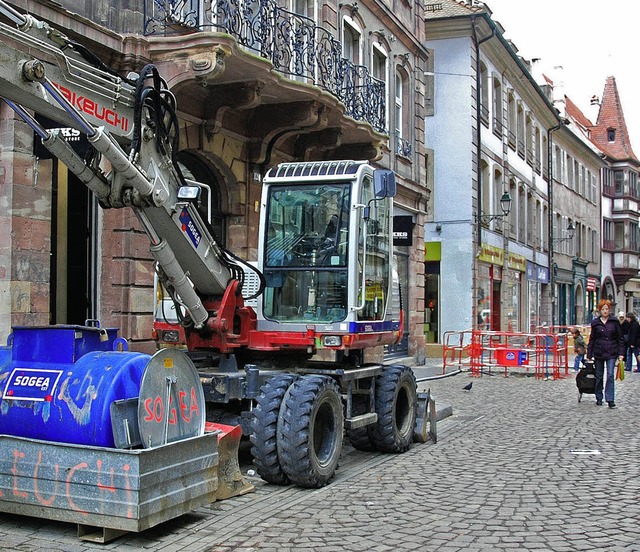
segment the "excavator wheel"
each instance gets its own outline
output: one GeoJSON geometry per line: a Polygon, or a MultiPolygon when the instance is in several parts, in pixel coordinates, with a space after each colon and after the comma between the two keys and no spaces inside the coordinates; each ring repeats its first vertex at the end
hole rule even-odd
{"type": "Polygon", "coordinates": [[[291,482],[282,469],[276,445],[278,418],[284,395],[292,383],[296,380],[297,376],[289,374],[273,376],[261,388],[261,392],[256,400],[257,404],[253,411],[250,440],[252,444],[251,451],[254,465],[258,474],[266,482],[278,485],[287,485],[291,482]]]}
{"type": "Polygon", "coordinates": [[[386,366],[383,372],[376,378],[376,411],[379,420],[371,426],[371,434],[372,442],[376,449],[383,452],[400,453],[409,449],[412,443],[416,419],[417,387],[415,376],[409,367],[400,365],[386,366]]]}
{"type": "Polygon", "coordinates": [[[342,446],[344,419],[343,408],[339,387],[333,379],[325,376],[304,376],[293,383],[285,394],[278,421],[277,442],[278,454],[284,471],[292,482],[300,486],[310,488],[318,488],[326,485],[333,477],[337,468],[342,446]]]}

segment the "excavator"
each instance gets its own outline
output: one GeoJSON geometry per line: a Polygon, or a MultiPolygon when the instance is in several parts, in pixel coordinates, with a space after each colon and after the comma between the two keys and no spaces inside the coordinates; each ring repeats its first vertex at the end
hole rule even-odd
{"type": "MultiPolygon", "coordinates": [[[[148,237],[158,279],[173,306],[186,342],[187,350],[163,349],[152,356],[121,350],[127,343],[113,331],[95,326],[16,327],[0,361],[0,435],[84,447],[104,447],[127,451],[175,445],[199,438],[210,424],[239,428],[249,437],[255,470],[267,483],[315,488],[324,486],[335,476],[345,432],[355,449],[397,453],[406,451],[420,431],[416,427],[421,405],[415,377],[410,367],[366,362],[365,350],[398,342],[403,332],[401,297],[393,254],[392,212],[396,186],[394,173],[357,160],[280,163],[263,175],[257,262],[243,260],[221,245],[201,207],[203,185],[184,176],[177,161],[179,130],[175,98],[153,64],[123,78],[102,63],[92,52],[43,21],[22,13],[0,0],[0,96],[33,130],[44,146],[90,189],[103,209],[131,209],[148,237]],[[33,112],[87,135],[91,153],[82,158],[73,150],[60,129],[44,129],[33,112]],[[52,352],[59,343],[68,341],[72,354],[60,357],[52,352]],[[91,409],[81,416],[78,397],[94,397],[91,409]],[[114,381],[127,380],[105,392],[103,387],[114,381]],[[112,373],[116,364],[126,375],[112,373]]],[[[10,494],[0,488],[0,511],[10,494]]],[[[219,478],[239,479],[220,470],[219,478]]],[[[111,523],[98,518],[94,525],[111,523]]]]}

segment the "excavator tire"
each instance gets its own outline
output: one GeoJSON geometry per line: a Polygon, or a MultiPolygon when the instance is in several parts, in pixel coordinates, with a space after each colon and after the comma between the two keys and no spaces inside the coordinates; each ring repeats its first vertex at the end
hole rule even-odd
{"type": "Polygon", "coordinates": [[[266,482],[278,485],[287,485],[291,482],[282,469],[276,445],[278,418],[284,396],[291,384],[296,380],[297,376],[288,374],[274,376],[261,387],[261,393],[256,399],[257,405],[253,411],[250,440],[252,444],[251,451],[254,465],[258,474],[266,482]]]}
{"type": "Polygon", "coordinates": [[[339,388],[335,381],[328,376],[303,376],[294,382],[285,394],[278,421],[278,431],[277,446],[282,468],[292,482],[302,487],[317,488],[325,486],[335,475],[342,447],[344,420],[343,407],[339,388]]]}
{"type": "Polygon", "coordinates": [[[376,411],[379,420],[371,426],[371,434],[372,442],[376,449],[383,452],[402,453],[409,449],[413,441],[413,434],[416,420],[417,386],[414,373],[409,367],[400,365],[386,366],[376,380],[376,411]]]}

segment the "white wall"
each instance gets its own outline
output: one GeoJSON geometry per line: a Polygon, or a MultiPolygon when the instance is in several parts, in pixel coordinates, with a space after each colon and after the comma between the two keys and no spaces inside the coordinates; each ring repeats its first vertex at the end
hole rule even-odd
{"type": "Polygon", "coordinates": [[[475,115],[472,96],[475,80],[472,73],[471,40],[466,38],[427,42],[427,47],[434,49],[435,96],[433,117],[427,117],[425,123],[426,147],[434,149],[434,187],[433,196],[434,222],[425,225],[425,241],[442,241],[442,255],[440,281],[440,342],[444,332],[468,329],[474,324],[471,318],[473,310],[472,275],[474,246],[473,241],[472,189],[473,167],[473,122],[475,115]],[[440,225],[441,233],[436,232],[436,225],[440,225]]]}

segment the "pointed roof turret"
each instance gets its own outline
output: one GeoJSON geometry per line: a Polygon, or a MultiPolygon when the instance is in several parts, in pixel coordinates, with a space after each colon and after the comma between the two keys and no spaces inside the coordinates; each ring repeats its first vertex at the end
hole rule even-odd
{"type": "Polygon", "coordinates": [[[596,124],[592,129],[592,141],[605,153],[616,160],[631,159],[638,160],[632,148],[617,87],[615,77],[608,76],[606,82],[596,124]]]}

